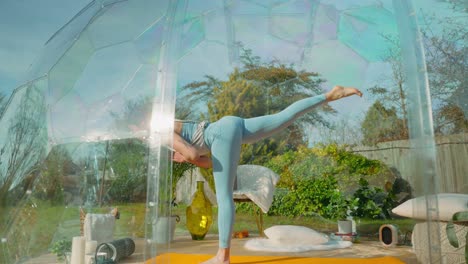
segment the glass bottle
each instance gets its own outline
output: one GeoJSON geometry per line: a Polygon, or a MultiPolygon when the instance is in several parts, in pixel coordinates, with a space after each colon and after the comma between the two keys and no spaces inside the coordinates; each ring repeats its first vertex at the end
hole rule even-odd
{"type": "Polygon", "coordinates": [[[191,235],[193,240],[203,240],[209,229],[212,223],[212,208],[211,204],[209,200],[205,195],[204,190],[204,181],[197,181],[197,189],[195,193],[191,204],[187,207],[186,211],[187,223],[187,228],[191,235]]]}

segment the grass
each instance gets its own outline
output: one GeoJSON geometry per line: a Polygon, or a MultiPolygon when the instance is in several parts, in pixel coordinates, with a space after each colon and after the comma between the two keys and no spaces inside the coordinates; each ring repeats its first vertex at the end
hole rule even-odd
{"type": "MultiPolygon", "coordinates": [[[[1,233],[7,236],[9,240],[8,247],[9,257],[14,258],[32,256],[48,253],[50,247],[53,242],[63,239],[69,239],[80,234],[80,216],[78,207],[53,206],[43,202],[35,201],[34,206],[26,205],[21,208],[0,208],[6,211],[7,215],[14,216],[13,225],[8,226],[4,225],[0,226],[1,233]]],[[[115,238],[129,237],[140,238],[145,237],[145,214],[146,210],[145,203],[114,205],[119,208],[121,218],[116,223],[114,234],[115,238]]],[[[305,226],[326,234],[338,231],[336,222],[316,216],[298,217],[294,218],[279,216],[270,216],[264,215],[264,227],[268,228],[274,225],[294,225],[305,226]]],[[[378,240],[379,227],[383,224],[396,224],[403,235],[411,231],[415,223],[413,220],[405,219],[403,220],[357,220],[357,231],[361,237],[372,240],[378,240]]],[[[246,230],[251,234],[258,234],[254,213],[237,212],[233,232],[246,230]]],[[[181,220],[176,227],[176,236],[190,236],[185,224],[186,220],[185,215],[186,205],[179,205],[173,209],[173,215],[179,215],[181,220]]],[[[208,234],[218,234],[217,220],[217,208],[213,207],[213,223],[208,234]]],[[[92,213],[101,213],[108,212],[109,208],[93,208],[92,213]]]]}
{"type": "MultiPolygon", "coordinates": [[[[295,225],[308,227],[317,231],[327,234],[333,233],[338,231],[337,222],[333,220],[325,219],[319,216],[307,216],[291,218],[292,217],[278,216],[272,216],[264,215],[263,217],[265,229],[275,225],[295,225]]],[[[381,225],[388,224],[396,225],[401,235],[404,235],[412,231],[415,221],[411,219],[372,220],[364,219],[360,219],[356,221],[357,233],[362,237],[369,240],[379,240],[379,229],[381,225]]],[[[236,212],[235,221],[233,229],[235,233],[246,229],[249,233],[258,235],[258,229],[256,224],[254,212],[249,213],[241,212],[236,212]]],[[[173,214],[179,215],[181,218],[181,223],[177,225],[177,234],[181,234],[188,233],[184,224],[186,222],[185,213],[186,205],[180,205],[173,209],[173,214]]],[[[217,219],[217,208],[214,206],[213,211],[214,220],[209,232],[210,234],[218,234],[217,219]]]]}

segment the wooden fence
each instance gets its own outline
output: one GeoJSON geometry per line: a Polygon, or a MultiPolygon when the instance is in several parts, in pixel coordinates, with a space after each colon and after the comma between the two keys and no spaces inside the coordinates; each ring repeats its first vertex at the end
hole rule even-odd
{"type": "MultiPolygon", "coordinates": [[[[460,134],[441,137],[436,138],[435,143],[435,171],[438,182],[438,192],[463,193],[468,195],[468,133],[460,134]]],[[[380,143],[375,147],[369,147],[361,146],[352,148],[351,151],[358,153],[368,158],[379,160],[390,166],[394,167],[398,170],[402,177],[413,185],[417,180],[412,176],[414,172],[414,166],[415,158],[410,156],[415,152],[411,150],[410,140],[395,141],[380,143]]]]}

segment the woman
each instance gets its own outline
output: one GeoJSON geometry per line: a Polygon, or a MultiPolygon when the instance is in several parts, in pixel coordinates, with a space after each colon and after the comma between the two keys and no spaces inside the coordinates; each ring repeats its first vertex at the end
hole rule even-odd
{"type": "Polygon", "coordinates": [[[241,144],[252,143],[272,135],[288,126],[299,117],[325,102],[329,102],[353,95],[363,96],[357,88],[336,86],[331,90],[324,94],[299,100],[276,114],[245,119],[239,117],[227,116],[211,124],[205,122],[199,123],[185,122],[176,122],[174,129],[175,130],[173,145],[175,151],[173,159],[176,162],[189,162],[197,166],[207,168],[213,168],[218,209],[219,249],[216,256],[204,263],[208,264],[230,264],[230,244],[235,212],[233,198],[233,188],[236,175],[236,171],[240,157],[241,144]],[[207,157],[207,153],[211,153],[211,158],[207,157]]]}

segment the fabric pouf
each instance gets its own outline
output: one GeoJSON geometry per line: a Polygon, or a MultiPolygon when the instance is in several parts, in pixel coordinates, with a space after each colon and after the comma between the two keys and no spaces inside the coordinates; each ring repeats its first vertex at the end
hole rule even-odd
{"type": "MultiPolygon", "coordinates": [[[[442,259],[440,263],[453,264],[460,264],[465,263],[465,255],[466,235],[468,231],[468,223],[459,223],[454,224],[456,234],[458,238],[459,246],[458,248],[453,247],[448,240],[446,230],[447,222],[433,222],[431,225],[432,231],[430,234],[433,241],[437,241],[437,227],[440,234],[440,239],[441,255],[442,259]]],[[[422,263],[429,263],[430,252],[429,251],[430,245],[427,237],[429,225],[428,221],[427,222],[419,223],[414,226],[412,237],[412,242],[414,251],[418,259],[422,263]]]]}

